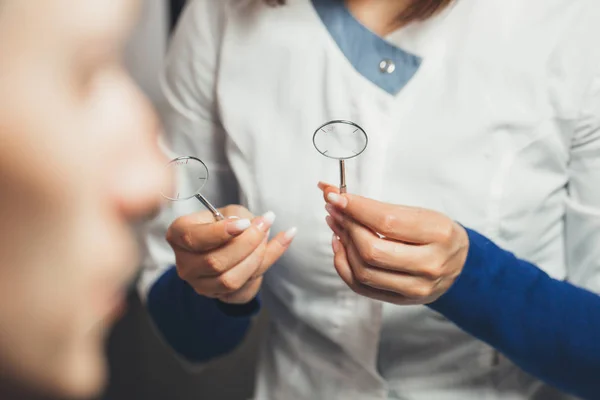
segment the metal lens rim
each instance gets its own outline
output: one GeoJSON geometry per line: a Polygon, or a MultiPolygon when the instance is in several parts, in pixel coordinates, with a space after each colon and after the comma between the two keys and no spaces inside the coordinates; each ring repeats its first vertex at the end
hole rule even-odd
{"type": "Polygon", "coordinates": [[[318,152],[324,156],[331,159],[342,160],[346,160],[354,158],[358,156],[364,152],[368,146],[369,139],[367,134],[364,129],[357,124],[353,122],[346,120],[332,120],[318,127],[315,131],[313,135],[312,142],[313,140],[313,145],[318,152]],[[315,142],[315,139],[320,130],[325,127],[334,124],[344,124],[352,126],[358,128],[364,136],[366,140],[365,139],[365,144],[362,150],[358,153],[348,157],[333,157],[323,153],[317,146],[315,142]]]}
{"type": "Polygon", "coordinates": [[[168,196],[161,192],[161,195],[168,200],[173,201],[181,201],[190,199],[196,196],[202,189],[205,185],[209,178],[209,171],[206,165],[203,161],[196,157],[190,156],[182,156],[175,158],[170,161],[165,165],[165,169],[170,168],[173,163],[178,162],[184,160],[192,160],[201,164],[204,168],[206,172],[206,179],[203,184],[193,195],[186,197],[173,198],[168,196]]]}

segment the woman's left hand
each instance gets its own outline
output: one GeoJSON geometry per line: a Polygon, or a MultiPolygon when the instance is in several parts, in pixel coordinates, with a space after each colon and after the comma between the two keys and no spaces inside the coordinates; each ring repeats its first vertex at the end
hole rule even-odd
{"type": "Polygon", "coordinates": [[[323,191],[329,214],[326,221],[334,233],[332,245],[335,254],[334,259],[335,268],[342,279],[356,293],[375,299],[400,305],[427,304],[434,302],[450,288],[462,271],[467,256],[469,245],[468,235],[462,226],[441,213],[429,210],[385,203],[350,194],[340,195],[336,187],[321,183],[319,187],[323,191]]]}

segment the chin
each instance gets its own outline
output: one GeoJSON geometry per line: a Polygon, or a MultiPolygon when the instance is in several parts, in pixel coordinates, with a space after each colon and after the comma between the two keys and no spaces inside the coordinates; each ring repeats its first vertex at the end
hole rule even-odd
{"type": "Polygon", "coordinates": [[[108,369],[106,357],[104,351],[104,340],[94,340],[93,342],[72,350],[72,354],[68,358],[61,375],[57,377],[56,394],[60,396],[75,399],[88,399],[99,395],[105,387],[108,380],[108,369]]]}
{"type": "Polygon", "coordinates": [[[66,395],[75,398],[90,398],[99,395],[104,389],[108,380],[108,374],[106,364],[103,359],[93,370],[88,369],[87,371],[76,374],[76,379],[72,381],[67,389],[66,395]]]}
{"type": "Polygon", "coordinates": [[[93,364],[89,363],[84,367],[80,367],[75,371],[71,371],[64,378],[57,389],[57,395],[64,397],[75,399],[87,399],[100,395],[106,385],[108,376],[106,363],[103,358],[100,360],[96,360],[93,364]]]}

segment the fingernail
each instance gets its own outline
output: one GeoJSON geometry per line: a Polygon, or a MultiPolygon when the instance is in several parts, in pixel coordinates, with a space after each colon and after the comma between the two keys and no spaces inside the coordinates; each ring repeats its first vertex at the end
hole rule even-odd
{"type": "Polygon", "coordinates": [[[288,245],[295,237],[297,233],[297,229],[298,228],[294,227],[286,231],[281,240],[281,244],[284,245],[288,245]]]}
{"type": "Polygon", "coordinates": [[[290,240],[294,239],[297,233],[297,229],[296,227],[292,227],[287,231],[286,232],[284,236],[286,239],[292,241],[290,240]]]}
{"type": "Polygon", "coordinates": [[[332,217],[331,216],[327,216],[326,218],[326,222],[330,228],[336,235],[338,234],[338,230],[332,217]]]}
{"type": "Polygon", "coordinates": [[[263,216],[269,225],[272,225],[276,217],[276,215],[271,211],[268,212],[263,215],[263,216]]]}
{"type": "Polygon", "coordinates": [[[336,193],[332,192],[327,195],[327,199],[329,202],[342,208],[346,207],[347,203],[347,199],[344,197],[336,193]]]}
{"type": "Polygon", "coordinates": [[[326,210],[337,222],[342,223],[344,222],[344,218],[332,205],[328,204],[326,204],[325,208],[326,210]]]}
{"type": "Polygon", "coordinates": [[[260,222],[257,226],[259,230],[266,231],[271,227],[276,217],[276,215],[271,211],[269,211],[262,216],[260,222]]]}
{"type": "Polygon", "coordinates": [[[341,247],[341,245],[338,237],[334,234],[332,237],[332,248],[334,253],[338,253],[341,247]]]}
{"type": "Polygon", "coordinates": [[[235,220],[231,220],[227,225],[227,232],[231,235],[239,234],[240,233],[244,231],[251,226],[251,221],[247,219],[237,219],[235,220]]]}

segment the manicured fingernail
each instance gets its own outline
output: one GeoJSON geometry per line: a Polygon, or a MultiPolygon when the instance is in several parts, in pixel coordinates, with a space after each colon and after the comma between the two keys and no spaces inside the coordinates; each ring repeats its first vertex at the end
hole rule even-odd
{"type": "Polygon", "coordinates": [[[334,253],[338,253],[341,247],[341,245],[338,237],[334,234],[332,237],[332,248],[334,252],[334,253]]]}
{"type": "Polygon", "coordinates": [[[266,223],[270,225],[272,225],[276,218],[276,216],[271,210],[263,215],[263,219],[264,218],[266,223]]]}
{"type": "Polygon", "coordinates": [[[347,206],[347,199],[344,197],[336,193],[332,192],[327,195],[327,200],[331,203],[340,207],[343,208],[347,206]]]}
{"type": "Polygon", "coordinates": [[[258,225],[258,229],[266,232],[272,225],[276,217],[276,215],[271,211],[269,211],[262,216],[260,221],[258,225]]]}
{"type": "Polygon", "coordinates": [[[342,223],[344,222],[344,218],[343,215],[338,212],[332,205],[328,204],[326,204],[325,208],[326,210],[337,222],[342,223]]]}
{"type": "Polygon", "coordinates": [[[281,239],[281,244],[284,245],[284,246],[289,244],[295,237],[297,233],[297,229],[298,228],[294,227],[285,232],[285,233],[281,239]]]}
{"type": "Polygon", "coordinates": [[[338,228],[336,225],[336,224],[331,216],[327,216],[326,218],[326,222],[330,228],[337,236],[338,233],[339,235],[338,228]]]}
{"type": "Polygon", "coordinates": [[[284,236],[286,239],[292,241],[290,240],[294,239],[297,233],[297,229],[298,228],[295,227],[291,228],[287,231],[286,232],[284,236]]]}
{"type": "Polygon", "coordinates": [[[251,221],[247,219],[235,219],[230,221],[227,225],[227,232],[231,235],[235,235],[240,233],[244,231],[251,226],[251,221]]]}

